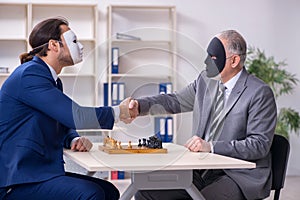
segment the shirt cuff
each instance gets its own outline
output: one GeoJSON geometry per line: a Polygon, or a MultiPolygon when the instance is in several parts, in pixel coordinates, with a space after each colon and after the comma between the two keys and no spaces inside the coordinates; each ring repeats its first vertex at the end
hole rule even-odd
{"type": "Polygon", "coordinates": [[[114,117],[115,123],[119,122],[120,110],[119,106],[114,106],[112,107],[114,111],[114,117]]]}
{"type": "Polygon", "coordinates": [[[213,144],[212,142],[209,142],[211,150],[211,151],[209,152],[214,153],[214,149],[213,144]]]}
{"type": "Polygon", "coordinates": [[[71,149],[72,147],[72,145],[81,137],[76,137],[74,138],[73,138],[70,144],[71,149]]]}

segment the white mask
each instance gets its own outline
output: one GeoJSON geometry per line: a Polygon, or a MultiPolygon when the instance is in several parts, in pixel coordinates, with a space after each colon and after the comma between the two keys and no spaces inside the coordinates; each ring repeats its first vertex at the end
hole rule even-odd
{"type": "Polygon", "coordinates": [[[72,30],[69,30],[65,32],[64,31],[63,36],[64,38],[67,46],[70,52],[71,57],[74,65],[82,61],[83,55],[83,46],[79,41],[78,43],[77,38],[75,34],[72,30]]]}

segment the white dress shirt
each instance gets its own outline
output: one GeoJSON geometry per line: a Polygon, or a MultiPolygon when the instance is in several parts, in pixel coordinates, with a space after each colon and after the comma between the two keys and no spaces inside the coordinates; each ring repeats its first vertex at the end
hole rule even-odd
{"type": "MultiPolygon", "coordinates": [[[[225,92],[224,98],[224,102],[225,108],[228,99],[232,91],[232,90],[234,87],[242,72],[242,69],[240,72],[235,75],[235,76],[225,83],[223,85],[226,87],[225,92]]],[[[214,149],[213,144],[212,142],[209,142],[211,149],[211,153],[214,153],[214,149]]]]}

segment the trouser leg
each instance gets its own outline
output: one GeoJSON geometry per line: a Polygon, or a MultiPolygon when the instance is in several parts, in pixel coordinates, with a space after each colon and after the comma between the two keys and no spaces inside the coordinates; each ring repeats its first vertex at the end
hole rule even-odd
{"type": "Polygon", "coordinates": [[[8,195],[6,195],[6,200],[16,199],[20,199],[41,200],[39,199],[48,200],[58,199],[75,200],[115,200],[119,198],[119,194],[116,188],[112,184],[100,179],[98,181],[96,178],[88,177],[83,175],[71,174],[67,173],[67,175],[55,177],[49,180],[43,182],[35,183],[22,184],[11,187],[12,188],[8,195]]]}

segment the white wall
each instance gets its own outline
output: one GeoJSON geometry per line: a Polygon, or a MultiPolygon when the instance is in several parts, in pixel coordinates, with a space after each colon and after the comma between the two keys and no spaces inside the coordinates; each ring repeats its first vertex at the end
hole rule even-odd
{"type": "MultiPolygon", "coordinates": [[[[178,47],[180,51],[191,63],[189,64],[180,58],[178,68],[180,76],[179,81],[179,88],[192,81],[196,76],[198,71],[204,67],[202,59],[206,45],[215,34],[226,29],[236,29],[244,36],[248,44],[264,50],[270,56],[274,56],[277,61],[284,60],[288,63],[288,71],[297,74],[298,79],[300,79],[300,63],[299,58],[300,50],[300,2],[296,0],[258,0],[246,1],[232,0],[228,1],[220,0],[141,0],[124,0],[120,1],[114,0],[99,0],[100,17],[100,43],[105,41],[106,37],[106,8],[108,4],[129,4],[152,5],[176,5],[178,21],[177,27],[179,34],[179,38],[178,47]]],[[[300,138],[294,134],[291,137],[291,150],[288,173],[290,175],[300,175],[300,156],[298,155],[300,143],[300,138]]],[[[300,94],[299,85],[293,95],[286,96],[279,99],[278,107],[291,107],[300,112],[300,94]]],[[[190,136],[191,123],[189,114],[184,114],[179,129],[181,133],[178,138],[180,143],[184,143],[190,136]]],[[[105,60],[105,55],[102,59],[105,60]]]]}

